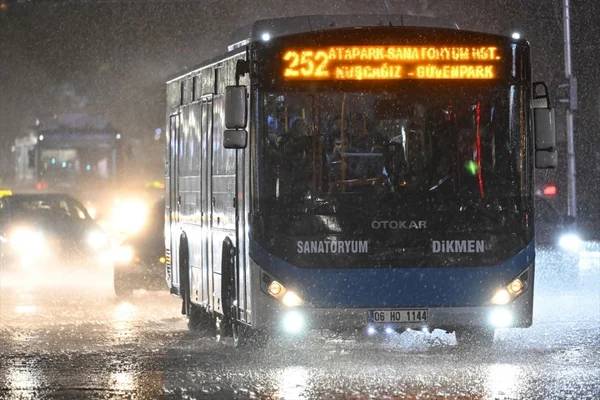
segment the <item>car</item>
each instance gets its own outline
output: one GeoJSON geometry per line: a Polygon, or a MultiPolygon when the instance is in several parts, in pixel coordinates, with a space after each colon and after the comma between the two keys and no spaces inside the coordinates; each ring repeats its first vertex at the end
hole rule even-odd
{"type": "Polygon", "coordinates": [[[153,206],[147,222],[140,231],[126,240],[115,250],[113,282],[115,294],[119,297],[128,297],[137,289],[166,289],[165,272],[164,214],[165,204],[164,199],[159,201],[153,206]]]}
{"type": "Polygon", "coordinates": [[[598,283],[598,278],[600,271],[600,216],[596,215],[581,216],[576,220],[571,217],[562,215],[552,203],[543,197],[536,197],[536,221],[535,219],[537,262],[540,266],[536,271],[536,280],[541,281],[542,285],[557,289],[571,289],[598,283]]]}
{"type": "Polygon", "coordinates": [[[0,231],[1,245],[0,256],[3,269],[34,267],[42,263],[62,266],[69,265],[85,265],[92,262],[99,263],[110,258],[110,239],[98,224],[92,219],[84,206],[70,195],[58,193],[52,194],[13,194],[0,197],[0,231]]]}
{"type": "Polygon", "coordinates": [[[579,215],[577,222],[569,233],[569,236],[563,237],[563,241],[559,243],[563,246],[563,251],[568,251],[577,257],[577,268],[579,285],[583,287],[588,286],[597,291],[600,286],[600,214],[591,212],[579,215]]]}

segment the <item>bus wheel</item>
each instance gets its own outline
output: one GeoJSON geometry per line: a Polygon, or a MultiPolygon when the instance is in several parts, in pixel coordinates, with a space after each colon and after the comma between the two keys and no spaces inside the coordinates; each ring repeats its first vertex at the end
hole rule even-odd
{"type": "Polygon", "coordinates": [[[239,322],[233,322],[231,327],[234,347],[239,348],[243,348],[247,347],[251,345],[257,348],[261,348],[265,346],[268,338],[265,332],[257,330],[243,323],[239,322]]]}
{"type": "Polygon", "coordinates": [[[116,267],[113,270],[113,285],[115,293],[118,298],[123,299],[130,297],[133,293],[134,288],[128,282],[127,276],[120,268],[116,267]]]}
{"type": "Polygon", "coordinates": [[[218,315],[215,319],[214,325],[215,329],[215,338],[217,342],[222,342],[224,338],[231,335],[231,330],[230,326],[228,322],[228,318],[222,315],[218,315]]]}
{"type": "Polygon", "coordinates": [[[233,320],[231,329],[232,333],[234,347],[238,348],[245,347],[248,343],[248,328],[244,325],[238,322],[234,321],[233,320]]]}
{"type": "Polygon", "coordinates": [[[217,342],[220,341],[223,337],[232,336],[231,325],[236,322],[235,294],[235,249],[230,239],[226,238],[223,243],[222,247],[221,286],[221,303],[223,314],[216,318],[217,342]]]}
{"type": "Polygon", "coordinates": [[[495,330],[491,328],[463,328],[455,331],[457,346],[461,348],[479,347],[484,348],[488,348],[493,346],[495,330]]]}
{"type": "Polygon", "coordinates": [[[201,332],[208,336],[214,335],[214,323],[213,319],[209,313],[202,307],[189,302],[187,315],[188,319],[187,326],[190,331],[201,332]]]}
{"type": "Polygon", "coordinates": [[[189,254],[186,240],[182,238],[180,246],[180,295],[182,298],[182,314],[187,315],[188,320],[187,324],[189,331],[203,332],[208,335],[212,333],[214,325],[211,315],[202,307],[194,304],[191,300],[190,290],[189,267],[189,254]]]}

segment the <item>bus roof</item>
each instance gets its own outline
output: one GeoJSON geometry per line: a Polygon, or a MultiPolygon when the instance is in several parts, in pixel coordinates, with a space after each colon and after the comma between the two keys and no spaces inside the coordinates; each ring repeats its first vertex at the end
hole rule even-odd
{"type": "Polygon", "coordinates": [[[122,134],[111,128],[106,130],[86,129],[71,129],[66,128],[60,129],[39,130],[37,144],[42,147],[50,148],[86,147],[90,146],[94,147],[101,146],[113,147],[119,143],[122,138],[122,134]]]}
{"type": "Polygon", "coordinates": [[[390,26],[427,27],[459,30],[458,24],[437,18],[422,16],[403,15],[399,14],[385,15],[372,14],[362,15],[308,15],[258,20],[251,24],[236,30],[231,37],[226,53],[205,61],[171,77],[167,80],[167,84],[193,74],[199,70],[228,58],[244,51],[243,47],[252,42],[261,40],[264,33],[268,33],[269,37],[273,38],[301,33],[348,28],[361,28],[390,26]]]}
{"type": "Polygon", "coordinates": [[[388,15],[369,14],[365,15],[309,15],[258,20],[251,25],[241,28],[234,33],[228,47],[229,52],[250,42],[261,40],[265,34],[273,38],[307,32],[313,32],[344,28],[359,28],[388,26],[403,27],[430,27],[450,29],[460,29],[456,23],[437,18],[422,16],[395,14],[388,15]]]}
{"type": "Polygon", "coordinates": [[[29,201],[36,200],[57,200],[66,199],[77,200],[72,196],[68,194],[64,193],[49,193],[45,192],[43,193],[33,192],[31,193],[21,192],[19,193],[11,193],[4,196],[6,199],[10,199],[11,202],[29,201]]]}
{"type": "MultiPolygon", "coordinates": [[[[236,30],[231,37],[226,53],[220,55],[204,61],[170,77],[166,82],[168,84],[196,74],[198,71],[244,52],[247,45],[253,42],[265,40],[264,34],[268,34],[268,40],[275,38],[297,34],[332,30],[356,28],[357,29],[383,27],[411,27],[434,28],[460,31],[464,30],[456,23],[445,19],[426,16],[397,14],[357,14],[355,15],[308,15],[258,20],[251,24],[236,30]]],[[[477,30],[477,33],[498,36],[496,33],[477,30]]]]}

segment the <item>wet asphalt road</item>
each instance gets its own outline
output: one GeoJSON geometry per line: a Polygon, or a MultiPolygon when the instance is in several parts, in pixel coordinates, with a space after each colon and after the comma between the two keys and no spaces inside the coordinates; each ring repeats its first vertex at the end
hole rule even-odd
{"type": "Polygon", "coordinates": [[[188,332],[177,299],[163,292],[139,292],[126,303],[113,297],[108,271],[84,272],[63,272],[57,282],[39,278],[28,283],[11,276],[0,276],[0,398],[96,398],[100,399],[121,398],[274,398],[297,399],[311,398],[474,399],[600,399],[600,289],[595,278],[586,280],[585,287],[569,286],[551,273],[537,273],[543,279],[553,279],[556,285],[537,284],[534,324],[533,328],[498,331],[493,349],[456,349],[453,334],[406,332],[384,341],[364,341],[357,338],[341,338],[322,333],[313,333],[301,343],[274,340],[261,350],[235,350],[230,342],[221,343],[188,332]]]}

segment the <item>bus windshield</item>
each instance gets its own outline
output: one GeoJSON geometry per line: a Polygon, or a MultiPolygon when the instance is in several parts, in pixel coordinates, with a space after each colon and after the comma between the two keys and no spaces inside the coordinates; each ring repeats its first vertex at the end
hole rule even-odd
{"type": "MultiPolygon", "coordinates": [[[[409,258],[426,262],[436,254],[431,244],[432,238],[487,237],[486,252],[472,257],[475,263],[502,257],[522,245],[524,239],[522,195],[525,191],[522,161],[526,151],[524,112],[516,86],[501,87],[483,86],[457,87],[430,86],[391,92],[292,91],[265,93],[260,100],[263,113],[261,134],[262,144],[261,195],[264,213],[265,232],[277,232],[277,238],[270,238],[271,250],[285,257],[302,252],[301,245],[294,249],[298,238],[361,239],[369,242],[369,251],[363,257],[375,258],[384,264],[409,258]],[[491,246],[491,242],[498,241],[505,236],[505,246],[491,246]]],[[[351,257],[359,263],[362,257],[351,257]]]]}
{"type": "Polygon", "coordinates": [[[113,149],[107,148],[63,148],[59,149],[40,149],[40,177],[46,181],[68,185],[73,185],[81,183],[103,181],[111,179],[115,173],[113,166],[113,149]]]}

